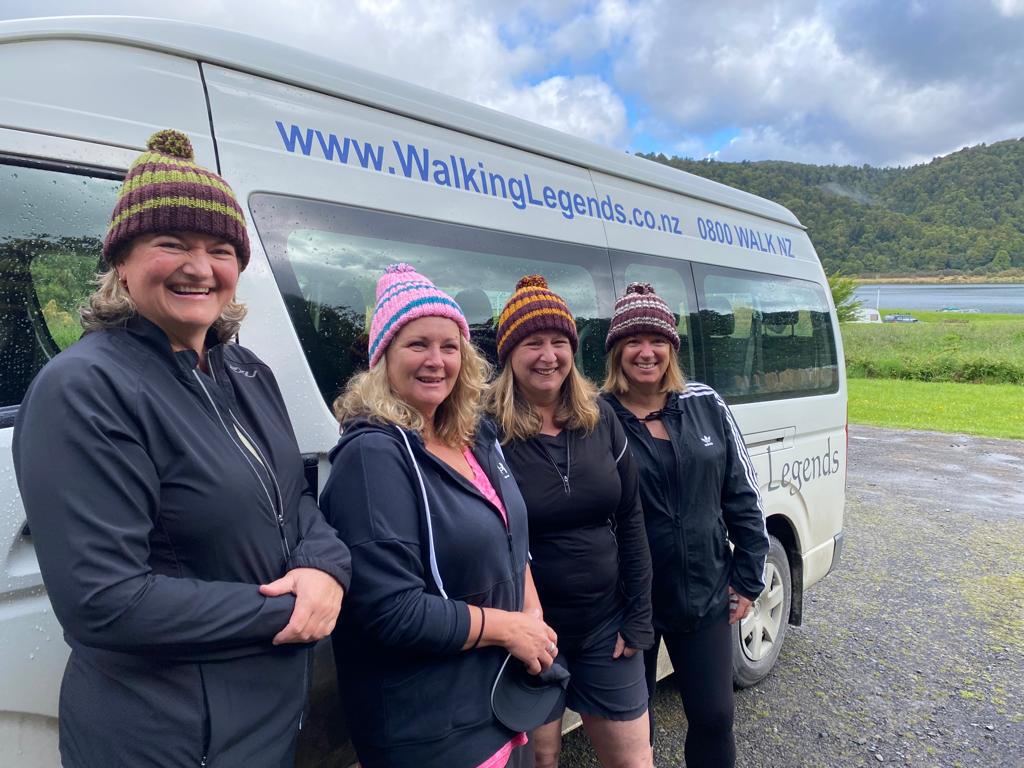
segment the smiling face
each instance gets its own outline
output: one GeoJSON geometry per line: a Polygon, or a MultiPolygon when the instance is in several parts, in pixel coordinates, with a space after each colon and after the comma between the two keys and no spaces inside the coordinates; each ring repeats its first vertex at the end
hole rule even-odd
{"type": "Polygon", "coordinates": [[[394,394],[419,412],[428,424],[432,424],[437,407],[445,401],[455,387],[461,368],[461,331],[455,321],[442,317],[423,317],[408,322],[392,340],[385,353],[388,381],[394,394]]]}
{"type": "Polygon", "coordinates": [[[622,371],[631,384],[639,390],[657,391],[669,367],[671,356],[674,352],[673,347],[665,337],[659,334],[638,334],[624,338],[622,342],[620,363],[622,371]]]}
{"type": "Polygon", "coordinates": [[[527,401],[534,405],[549,405],[557,401],[563,384],[573,366],[573,353],[569,338],[565,334],[555,331],[543,331],[529,335],[511,351],[507,362],[511,367],[516,385],[527,401]]]}
{"type": "Polygon", "coordinates": [[[123,260],[115,269],[135,304],[139,314],[156,324],[167,334],[173,350],[194,349],[201,354],[207,331],[234,297],[240,271],[240,265],[233,245],[218,238],[202,234],[178,232],[139,236],[131,243],[123,260]]]}

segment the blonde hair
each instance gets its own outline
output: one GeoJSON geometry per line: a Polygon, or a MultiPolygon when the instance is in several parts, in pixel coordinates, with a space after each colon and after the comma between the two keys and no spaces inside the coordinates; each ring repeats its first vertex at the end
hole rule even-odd
{"type": "MultiPolygon", "coordinates": [[[[539,434],[543,425],[543,420],[516,385],[511,364],[507,363],[498,376],[490,385],[485,396],[485,409],[493,415],[503,434],[503,444],[513,440],[526,440],[539,434]]],[[[555,424],[562,428],[583,430],[586,434],[592,432],[601,417],[596,400],[597,391],[594,385],[572,364],[560,391],[560,401],[554,416],[555,424]]]]}
{"type": "MultiPolygon", "coordinates": [[[[111,268],[96,275],[96,288],[79,311],[81,324],[86,333],[95,331],[124,326],[127,321],[139,312],[128,291],[119,279],[116,269],[111,268]]],[[[220,343],[226,343],[237,335],[242,321],[248,312],[245,305],[233,299],[224,308],[219,317],[213,322],[212,326],[220,343]]]]}
{"type": "MultiPolygon", "coordinates": [[[[629,380],[622,367],[621,360],[624,348],[630,337],[624,337],[615,342],[606,359],[606,377],[601,390],[617,396],[628,394],[630,389],[629,380]]],[[[669,357],[669,365],[661,380],[658,393],[682,392],[685,387],[685,377],[679,364],[674,348],[669,357]]]]}
{"type": "MultiPolygon", "coordinates": [[[[445,444],[456,449],[473,443],[479,419],[481,397],[491,372],[491,366],[469,341],[460,336],[460,351],[461,367],[452,391],[436,410],[434,420],[434,434],[445,444]]],[[[425,425],[422,413],[396,396],[390,385],[387,375],[387,349],[376,365],[350,379],[344,391],[333,403],[334,414],[340,423],[359,417],[382,423],[390,423],[422,433],[425,425]]]]}

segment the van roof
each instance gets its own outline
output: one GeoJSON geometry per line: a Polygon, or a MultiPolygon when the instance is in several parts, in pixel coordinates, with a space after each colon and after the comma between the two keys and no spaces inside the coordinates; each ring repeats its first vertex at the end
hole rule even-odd
{"type": "Polygon", "coordinates": [[[139,47],[191,58],[320,92],[612,175],[743,211],[801,228],[793,212],[772,201],[657,163],[587,141],[500,112],[302,50],[241,33],[180,21],[120,16],[67,16],[0,21],[0,43],[61,39],[88,40],[139,47]]]}

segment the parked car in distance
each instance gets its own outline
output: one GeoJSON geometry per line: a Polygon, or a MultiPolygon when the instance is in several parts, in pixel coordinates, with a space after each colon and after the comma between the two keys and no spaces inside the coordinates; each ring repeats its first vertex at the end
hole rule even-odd
{"type": "Polygon", "coordinates": [[[882,318],[880,312],[876,309],[860,307],[856,310],[855,317],[851,322],[862,323],[882,323],[882,318]]]}
{"type": "Polygon", "coordinates": [[[899,323],[914,323],[919,322],[917,318],[911,315],[905,314],[890,314],[884,316],[883,321],[888,323],[892,322],[899,323]]]}

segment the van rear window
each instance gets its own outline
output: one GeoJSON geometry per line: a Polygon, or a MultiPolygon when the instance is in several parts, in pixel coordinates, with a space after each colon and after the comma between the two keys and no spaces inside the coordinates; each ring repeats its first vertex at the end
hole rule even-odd
{"type": "Polygon", "coordinates": [[[604,343],[613,300],[607,253],[602,249],[425,220],[336,204],[257,193],[250,198],[250,208],[274,274],[322,396],[329,405],[340,392],[349,378],[367,364],[367,332],[375,301],[375,283],[388,265],[407,261],[458,301],[470,324],[473,341],[492,363],[496,362],[496,318],[522,275],[537,273],[544,275],[552,289],[564,297],[576,317],[581,341],[576,363],[594,380],[601,381],[604,369],[604,343]]]}
{"type": "Polygon", "coordinates": [[[836,392],[839,384],[837,352],[828,299],[821,285],[804,280],[704,265],[694,264],[706,381],[731,402],[748,402],[836,392]]]}

